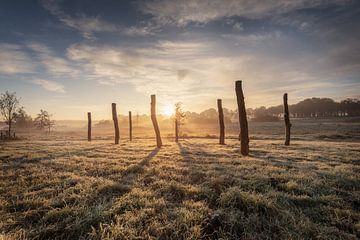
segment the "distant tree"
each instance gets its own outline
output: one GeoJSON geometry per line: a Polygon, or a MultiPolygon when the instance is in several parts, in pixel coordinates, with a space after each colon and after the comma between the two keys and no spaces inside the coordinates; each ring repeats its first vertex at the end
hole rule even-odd
{"type": "Polygon", "coordinates": [[[20,107],[15,114],[15,119],[16,127],[23,128],[28,128],[32,126],[33,125],[33,121],[30,115],[27,114],[23,107],[20,107]]]}
{"type": "Polygon", "coordinates": [[[15,118],[15,113],[17,109],[19,104],[19,100],[16,96],[16,94],[15,92],[11,93],[7,91],[3,94],[1,94],[0,101],[0,111],[5,120],[5,122],[8,126],[8,135],[10,138],[12,125],[15,118]]]}
{"type": "Polygon", "coordinates": [[[186,115],[182,108],[182,104],[183,103],[179,102],[175,104],[175,112],[174,116],[175,128],[175,141],[178,142],[179,136],[180,126],[184,124],[184,120],[186,116],[186,115]]]}
{"type": "Polygon", "coordinates": [[[46,111],[41,109],[39,114],[37,114],[37,116],[34,121],[34,125],[39,129],[41,130],[48,129],[49,134],[51,130],[51,128],[55,125],[55,121],[51,120],[51,116],[53,116],[46,111]]]}

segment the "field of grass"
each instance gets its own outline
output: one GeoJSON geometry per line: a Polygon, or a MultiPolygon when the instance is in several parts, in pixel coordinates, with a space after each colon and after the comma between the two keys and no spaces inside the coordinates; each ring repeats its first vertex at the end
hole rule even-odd
{"type": "Polygon", "coordinates": [[[202,139],[192,138],[183,140],[178,144],[166,139],[162,149],[156,149],[154,139],[137,139],[132,142],[124,141],[115,146],[111,140],[99,140],[91,142],[71,140],[35,141],[26,140],[0,143],[0,239],[169,239],[356,239],[360,237],[360,142],[305,141],[297,140],[286,148],[280,140],[252,140],[250,157],[242,157],[239,152],[239,143],[236,139],[227,140],[227,145],[219,146],[216,139],[202,139]]]}

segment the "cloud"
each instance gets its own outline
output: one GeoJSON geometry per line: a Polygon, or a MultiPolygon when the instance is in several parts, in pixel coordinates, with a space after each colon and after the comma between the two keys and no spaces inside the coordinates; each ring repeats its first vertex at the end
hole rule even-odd
{"type": "Polygon", "coordinates": [[[226,17],[238,16],[255,19],[288,12],[300,9],[337,4],[345,4],[350,1],[338,0],[275,0],[271,1],[255,0],[224,0],[220,1],[216,0],[185,0],[181,1],[165,0],[142,0],[138,5],[143,12],[154,16],[157,21],[163,24],[171,24],[180,26],[184,26],[191,22],[200,23],[205,23],[226,17]]]}
{"type": "Polygon", "coordinates": [[[60,0],[42,0],[42,3],[45,9],[55,16],[62,22],[68,26],[77,30],[81,33],[84,38],[91,40],[95,39],[94,33],[103,32],[114,32],[118,30],[117,26],[102,19],[98,16],[93,17],[89,17],[82,14],[76,17],[73,17],[65,13],[61,8],[59,4],[60,0]]]}
{"type": "Polygon", "coordinates": [[[35,56],[38,60],[46,69],[50,74],[56,75],[61,74],[65,74],[72,75],[78,73],[78,71],[72,67],[70,62],[66,59],[56,56],[56,54],[45,45],[37,42],[32,42],[28,44],[27,43],[27,47],[32,50],[35,54],[35,56]]]}
{"type": "Polygon", "coordinates": [[[283,91],[292,94],[292,99],[300,99],[314,94],[314,88],[319,92],[331,92],[335,86],[348,86],[350,80],[346,77],[352,76],[358,72],[350,63],[345,65],[352,68],[347,70],[342,66],[333,64],[331,60],[338,51],[328,53],[321,55],[323,59],[319,60],[319,52],[299,54],[296,50],[296,58],[289,59],[294,53],[289,52],[285,55],[274,54],[274,48],[284,49],[288,47],[284,45],[284,35],[276,33],[271,34],[257,35],[242,35],[239,39],[235,38],[237,44],[236,47],[225,41],[233,41],[232,37],[220,39],[202,39],[187,41],[159,41],[147,47],[130,47],[125,48],[100,45],[76,44],[68,48],[67,53],[68,58],[77,63],[81,63],[84,71],[102,84],[131,84],[139,92],[145,95],[160,94],[165,102],[181,101],[189,105],[200,100],[205,103],[220,97],[227,98],[233,91],[234,80],[240,79],[244,80],[244,89],[250,94],[246,96],[249,106],[279,104],[283,91]],[[257,47],[274,46],[267,51],[256,51],[257,47]],[[249,44],[249,42],[257,42],[257,44],[249,44]],[[341,75],[342,80],[338,82],[341,75]]]}
{"type": "Polygon", "coordinates": [[[65,93],[65,90],[63,85],[57,82],[53,81],[46,80],[42,79],[36,79],[31,82],[33,83],[40,86],[45,89],[52,92],[65,93]]]}
{"type": "Polygon", "coordinates": [[[123,33],[130,36],[142,36],[153,35],[161,31],[161,30],[160,26],[150,21],[145,21],[147,22],[141,22],[140,24],[123,29],[123,33]]]}
{"type": "Polygon", "coordinates": [[[14,44],[0,43],[0,73],[5,74],[29,73],[35,72],[34,71],[36,66],[33,64],[29,55],[25,53],[23,48],[19,45],[14,44]]]}

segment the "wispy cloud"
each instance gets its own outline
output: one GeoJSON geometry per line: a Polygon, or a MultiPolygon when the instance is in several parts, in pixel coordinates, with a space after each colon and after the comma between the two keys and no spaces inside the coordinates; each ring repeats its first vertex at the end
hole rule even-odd
{"type": "Polygon", "coordinates": [[[250,1],[246,0],[224,0],[220,1],[214,0],[185,0],[181,1],[163,0],[142,0],[138,5],[143,12],[154,16],[158,22],[165,24],[173,24],[183,26],[191,22],[204,23],[226,17],[239,16],[249,18],[261,18],[276,14],[279,14],[296,10],[298,9],[329,5],[332,4],[344,4],[350,1],[338,0],[278,0],[272,1],[254,0],[250,1]]]}
{"type": "Polygon", "coordinates": [[[22,46],[14,44],[0,43],[0,73],[5,74],[29,73],[36,71],[35,70],[36,65],[32,63],[30,56],[25,52],[22,46]]]}
{"type": "Polygon", "coordinates": [[[65,93],[65,89],[63,84],[53,81],[46,80],[42,79],[36,79],[31,82],[33,83],[40,86],[45,89],[52,92],[65,93]]]}
{"type": "Polygon", "coordinates": [[[35,54],[35,57],[40,64],[45,67],[49,74],[54,75],[63,74],[72,75],[77,73],[78,71],[73,67],[72,67],[70,62],[66,59],[56,56],[56,53],[55,53],[45,45],[37,42],[32,42],[28,44],[27,43],[27,48],[31,49],[35,54]]]}
{"type": "Polygon", "coordinates": [[[84,38],[91,40],[95,39],[94,33],[103,32],[114,32],[118,30],[118,28],[116,25],[111,23],[104,20],[99,16],[91,17],[81,14],[75,17],[69,15],[64,12],[60,6],[59,0],[42,0],[42,3],[45,9],[46,9],[52,14],[57,17],[60,21],[67,25],[67,26],[77,30],[81,33],[84,38]]]}

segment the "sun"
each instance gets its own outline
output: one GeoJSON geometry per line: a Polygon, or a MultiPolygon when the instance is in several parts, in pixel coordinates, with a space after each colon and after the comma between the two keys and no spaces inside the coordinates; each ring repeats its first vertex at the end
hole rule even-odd
{"type": "Polygon", "coordinates": [[[163,105],[162,112],[163,114],[170,117],[171,116],[174,114],[174,106],[173,106],[169,104],[168,104],[164,106],[163,105]]]}

